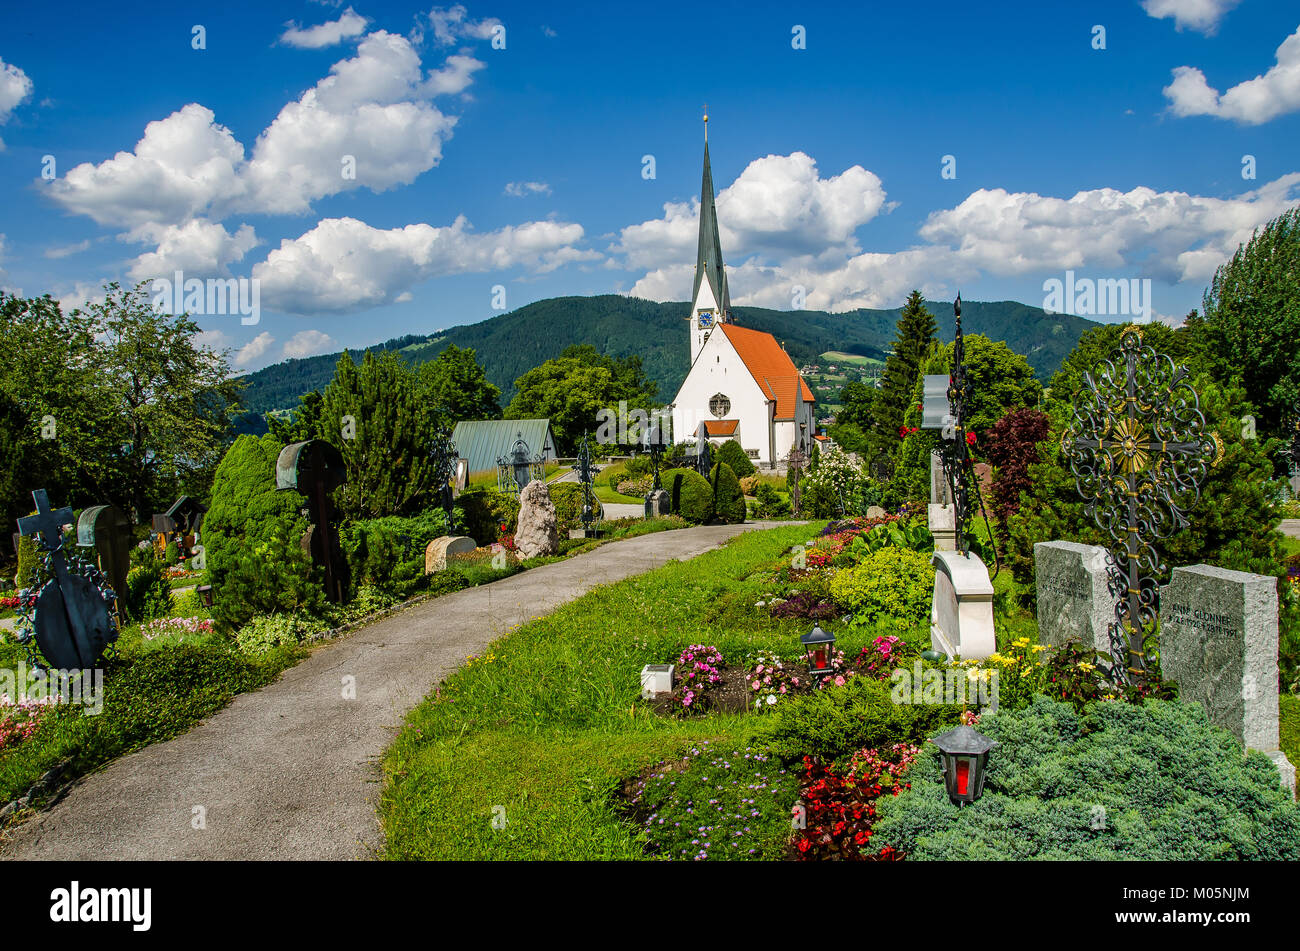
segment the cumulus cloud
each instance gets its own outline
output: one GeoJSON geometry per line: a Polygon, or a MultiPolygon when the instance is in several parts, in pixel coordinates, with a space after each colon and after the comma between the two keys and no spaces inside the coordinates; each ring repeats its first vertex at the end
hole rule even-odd
{"type": "Polygon", "coordinates": [[[434,97],[463,91],[484,63],[465,55],[450,56],[441,68],[425,72],[409,40],[380,31],[364,37],[355,56],[333,64],[329,75],[284,108],[258,138],[247,162],[244,147],[208,108],[193,102],[165,118],[149,123],[133,152],[122,152],[98,165],[82,163],[48,186],[47,192],[67,210],[88,216],[100,224],[126,226],[181,224],[202,214],[217,220],[238,213],[308,213],[314,200],[362,187],[379,192],[410,182],[440,162],[443,144],[456,122],[431,104],[434,97]]]}
{"type": "Polygon", "coordinates": [[[1140,267],[1145,276],[1171,283],[1207,279],[1252,231],[1300,200],[1300,173],[1292,173],[1234,198],[1222,199],[1140,187],[1124,192],[1109,188],[1081,191],[1068,199],[1000,189],[978,189],[955,208],[932,213],[919,231],[925,240],[952,248],[957,258],[988,273],[1006,275],[1084,267],[1140,267]]]}
{"type": "Polygon", "coordinates": [[[336,342],[327,334],[317,330],[305,330],[294,334],[284,345],[283,352],[285,358],[302,358],[332,351],[337,347],[336,342]]]}
{"type": "MultiPolygon", "coordinates": [[[[4,62],[0,57],[0,124],[5,124],[17,107],[32,94],[33,83],[21,68],[4,62]]],[[[2,141],[0,141],[0,148],[4,147],[2,141]]]]}
{"type": "MultiPolygon", "coordinates": [[[[877,175],[857,165],[829,178],[822,178],[813,159],[801,151],[787,156],[771,155],[751,162],[732,185],[719,192],[716,201],[724,256],[735,261],[756,254],[777,255],[829,254],[843,256],[860,250],[854,232],[879,214],[885,204],[885,192],[877,175]]],[[[653,267],[667,260],[692,258],[698,235],[699,201],[665,203],[663,217],[623,228],[612,251],[625,257],[630,267],[653,267]]]]}
{"type": "Polygon", "coordinates": [[[459,4],[448,8],[434,7],[421,20],[421,25],[427,25],[432,31],[436,43],[443,46],[451,46],[462,40],[485,40],[491,38],[494,29],[502,24],[498,18],[487,18],[477,21],[469,19],[467,9],[459,4]]]}
{"type": "Polygon", "coordinates": [[[234,366],[241,368],[246,368],[266,355],[275,342],[275,338],[268,332],[263,331],[251,340],[236,352],[233,359],[234,366]]]}
{"type": "Polygon", "coordinates": [[[504,194],[513,197],[523,197],[534,194],[550,195],[552,191],[550,184],[539,182],[510,182],[505,186],[504,194]]]}
{"type": "Polygon", "coordinates": [[[201,330],[195,337],[195,343],[197,347],[209,349],[220,353],[231,347],[233,339],[226,333],[219,329],[201,330]]]}
{"type": "Polygon", "coordinates": [[[262,300],[273,309],[302,314],[352,312],[393,302],[410,287],[429,278],[456,273],[498,271],[522,265],[542,272],[573,260],[597,258],[599,254],[572,247],[584,236],[581,225],[539,220],[482,234],[474,233],[462,215],[449,227],[414,224],[387,230],[376,229],[354,218],[327,218],[296,239],[285,240],[253,269],[253,276],[261,281],[262,300]]]}
{"type": "Polygon", "coordinates": [[[338,44],[344,40],[358,36],[363,33],[368,22],[366,18],[355,13],[352,7],[348,7],[338,19],[304,29],[292,21],[287,22],[285,31],[281,36],[279,42],[296,48],[317,49],[338,44]]]}
{"type": "Polygon", "coordinates": [[[1275,64],[1264,74],[1240,83],[1221,94],[1209,85],[1203,72],[1195,67],[1181,66],[1174,69],[1172,82],[1162,91],[1170,103],[1170,110],[1177,116],[1207,115],[1254,125],[1300,109],[1300,27],[1277,48],[1275,64]]]}
{"type": "Polygon", "coordinates": [[[1149,16],[1159,19],[1173,18],[1178,31],[1189,28],[1211,36],[1215,33],[1222,18],[1232,9],[1239,4],[1241,0],[1142,0],[1142,7],[1149,16]]]}
{"type": "Polygon", "coordinates": [[[230,275],[229,266],[243,258],[247,252],[260,243],[252,227],[246,224],[240,226],[232,236],[222,224],[195,219],[180,225],[148,225],[135,229],[124,240],[145,241],[157,244],[156,250],[140,255],[132,263],[128,273],[133,280],[140,281],[163,277],[170,278],[177,271],[183,271],[187,277],[205,278],[230,275]]]}

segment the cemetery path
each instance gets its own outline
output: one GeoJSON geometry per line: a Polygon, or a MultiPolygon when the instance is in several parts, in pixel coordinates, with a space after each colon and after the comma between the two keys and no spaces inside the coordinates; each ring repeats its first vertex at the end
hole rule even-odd
{"type": "Polygon", "coordinates": [[[444,678],[510,628],[551,611],[595,587],[707,552],[738,533],[777,524],[761,522],[730,526],[707,526],[653,534],[604,545],[593,552],[523,572],[500,581],[422,602],[321,647],[270,686],[237,697],[224,710],[182,735],[118,759],[76,782],[54,806],[10,830],[0,840],[0,860],[299,859],[371,859],[383,842],[376,809],[381,780],[378,761],[408,713],[444,678]],[[343,698],[347,678],[355,678],[355,699],[343,698]]]}
{"type": "Polygon", "coordinates": [[[1293,537],[1300,538],[1300,519],[1285,519],[1281,521],[1280,530],[1286,535],[1293,537]]]}

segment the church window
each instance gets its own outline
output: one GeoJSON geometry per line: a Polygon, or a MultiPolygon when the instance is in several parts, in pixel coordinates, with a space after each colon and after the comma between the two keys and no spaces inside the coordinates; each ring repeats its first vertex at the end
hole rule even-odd
{"type": "Polygon", "coordinates": [[[718,393],[713,396],[709,402],[710,410],[714,416],[720,418],[726,416],[731,407],[731,402],[725,395],[718,393]]]}

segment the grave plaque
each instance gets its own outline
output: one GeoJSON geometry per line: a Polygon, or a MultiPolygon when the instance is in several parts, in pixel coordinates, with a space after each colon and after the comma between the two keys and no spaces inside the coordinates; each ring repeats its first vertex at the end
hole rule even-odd
{"type": "Polygon", "coordinates": [[[1284,781],[1294,792],[1295,770],[1279,751],[1278,666],[1278,599],[1276,578],[1202,565],[1174,568],[1170,583],[1161,590],[1160,658],[1163,678],[1178,683],[1180,699],[1200,703],[1211,722],[1232,732],[1246,747],[1267,753],[1278,765],[1284,781]]]}
{"type": "Polygon", "coordinates": [[[1114,620],[1117,598],[1110,591],[1106,548],[1063,541],[1037,542],[1034,547],[1039,637],[1041,644],[1058,647],[1071,640],[1086,648],[1110,654],[1112,650],[1108,630],[1114,620]]]}
{"type": "Polygon", "coordinates": [[[992,607],[993,589],[986,566],[977,556],[968,553],[964,555],[954,551],[935,551],[931,559],[936,571],[932,610],[932,649],[962,659],[984,659],[996,651],[994,623],[992,607]]]}
{"type": "Polygon", "coordinates": [[[957,528],[955,507],[952,498],[951,489],[944,471],[941,455],[937,451],[931,453],[931,495],[928,510],[928,527],[934,538],[935,551],[953,551],[957,549],[956,538],[957,528]]]}
{"type": "Polygon", "coordinates": [[[323,569],[326,596],[333,603],[342,603],[347,589],[347,567],[333,522],[334,512],[330,494],[346,482],[346,471],[343,458],[338,449],[324,440],[315,439],[286,446],[279,455],[276,465],[276,490],[295,489],[305,497],[305,509],[312,526],[302,538],[304,549],[309,552],[314,564],[323,569]]]}
{"type": "Polygon", "coordinates": [[[126,587],[126,578],[129,568],[129,554],[133,536],[131,522],[123,512],[111,505],[101,505],[85,509],[77,521],[77,544],[81,547],[94,548],[98,565],[115,593],[120,593],[116,604],[119,620],[123,620],[122,609],[126,587]]]}

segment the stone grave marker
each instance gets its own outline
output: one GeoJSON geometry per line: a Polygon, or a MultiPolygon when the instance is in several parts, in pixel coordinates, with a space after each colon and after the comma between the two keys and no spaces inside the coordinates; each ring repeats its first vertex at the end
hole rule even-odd
{"type": "Polygon", "coordinates": [[[559,552],[558,521],[556,509],[545,483],[540,480],[533,480],[521,491],[521,503],[514,540],[521,558],[531,558],[546,555],[555,555],[559,552]]]}
{"type": "Polygon", "coordinates": [[[954,551],[935,550],[931,560],[936,569],[935,585],[932,606],[932,649],[959,659],[980,659],[988,657],[996,651],[992,600],[994,591],[986,567],[978,557],[970,554],[962,555],[954,551]]]}
{"type": "Polygon", "coordinates": [[[324,440],[315,439],[287,445],[278,456],[276,466],[276,490],[296,490],[305,497],[306,511],[312,527],[302,536],[302,544],[314,563],[323,569],[325,593],[330,602],[342,603],[348,584],[348,570],[334,523],[335,513],[330,494],[346,482],[346,469],[340,450],[324,440]]]}
{"type": "Polygon", "coordinates": [[[126,578],[129,568],[129,556],[133,538],[131,521],[121,510],[111,505],[100,505],[83,510],[77,524],[77,546],[95,549],[97,563],[114,592],[118,594],[116,605],[119,621],[125,621],[122,613],[126,587],[126,578]]]}
{"type": "Polygon", "coordinates": [[[1039,638],[1042,645],[1059,647],[1069,641],[1079,642],[1084,648],[1111,654],[1109,629],[1115,618],[1117,597],[1110,592],[1105,548],[1063,541],[1037,542],[1034,547],[1039,638]]]}
{"type": "Polygon", "coordinates": [[[475,550],[477,546],[473,539],[463,536],[442,536],[431,541],[426,548],[425,557],[425,574],[429,574],[445,569],[448,565],[448,559],[457,555],[466,554],[475,550]]]}
{"type": "Polygon", "coordinates": [[[1295,769],[1279,748],[1278,671],[1278,599],[1276,578],[1202,565],[1174,568],[1169,584],[1161,589],[1160,659],[1163,679],[1177,683],[1181,700],[1200,703],[1211,722],[1232,732],[1245,747],[1262,751],[1277,764],[1285,786],[1295,792],[1295,769]]]}
{"type": "Polygon", "coordinates": [[[665,489],[654,489],[646,496],[644,506],[644,517],[653,518],[669,514],[671,507],[670,495],[665,489]]]}

